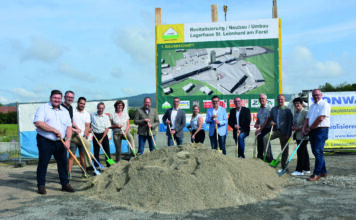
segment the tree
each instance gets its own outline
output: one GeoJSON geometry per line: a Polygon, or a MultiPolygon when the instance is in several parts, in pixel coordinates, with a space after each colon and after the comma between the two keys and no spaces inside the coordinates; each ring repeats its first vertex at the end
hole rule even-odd
{"type": "Polygon", "coordinates": [[[329,83],[325,83],[325,85],[323,85],[319,86],[319,88],[322,92],[326,92],[343,91],[356,91],[356,83],[350,84],[348,84],[345,82],[338,85],[334,86],[329,83]]]}
{"type": "Polygon", "coordinates": [[[135,115],[136,109],[134,108],[130,109],[129,108],[128,112],[130,120],[133,120],[135,115]]]}

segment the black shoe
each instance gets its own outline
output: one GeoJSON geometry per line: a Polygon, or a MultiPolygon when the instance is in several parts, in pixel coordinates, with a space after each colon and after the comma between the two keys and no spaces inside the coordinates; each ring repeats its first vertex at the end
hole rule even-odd
{"type": "Polygon", "coordinates": [[[86,169],[87,173],[89,171],[94,171],[94,169],[91,165],[90,167],[87,167],[86,169]]]}
{"type": "Polygon", "coordinates": [[[47,193],[45,187],[46,186],[38,186],[38,192],[37,190],[38,193],[43,195],[47,193]]]}
{"type": "Polygon", "coordinates": [[[62,191],[71,192],[75,192],[75,191],[71,186],[70,184],[67,184],[62,186],[62,191]]]}

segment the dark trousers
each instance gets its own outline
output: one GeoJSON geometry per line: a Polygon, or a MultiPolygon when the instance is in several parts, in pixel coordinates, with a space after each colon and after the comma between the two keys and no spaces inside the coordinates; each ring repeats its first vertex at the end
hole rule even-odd
{"type": "MultiPolygon", "coordinates": [[[[106,135],[102,142],[102,146],[104,149],[104,150],[110,159],[111,159],[110,153],[109,140],[107,135],[106,135]]],[[[100,150],[100,147],[98,143],[94,138],[93,140],[94,156],[99,163],[100,163],[100,158],[99,154],[100,150]]],[[[104,134],[105,133],[94,133],[94,134],[97,138],[100,141],[102,138],[104,134]]],[[[110,167],[110,165],[106,160],[107,159],[105,155],[106,167],[110,167]]],[[[96,167],[99,166],[94,160],[94,162],[96,167]]]]}
{"type": "Polygon", "coordinates": [[[299,149],[298,147],[297,154],[297,162],[296,171],[300,172],[305,171],[310,171],[310,167],[309,156],[307,146],[308,140],[305,140],[300,144],[301,140],[296,140],[298,146],[300,143],[299,149]]]}
{"type": "Polygon", "coordinates": [[[41,135],[37,134],[36,138],[39,155],[37,170],[37,186],[45,186],[46,176],[48,165],[50,160],[53,155],[57,163],[57,168],[60,180],[61,185],[65,185],[69,183],[68,177],[67,156],[67,152],[62,142],[60,141],[53,141],[45,138],[41,135]]]}
{"type": "Polygon", "coordinates": [[[209,137],[211,144],[211,148],[217,150],[218,148],[218,144],[219,146],[219,148],[222,152],[222,154],[226,155],[226,150],[225,146],[226,140],[226,136],[227,135],[223,136],[218,135],[218,139],[217,141],[216,131],[215,129],[213,136],[209,136],[209,137]]]}
{"type": "Polygon", "coordinates": [[[327,174],[326,166],[324,158],[324,154],[323,154],[325,142],[328,138],[328,128],[324,128],[320,129],[314,129],[309,132],[309,138],[311,146],[311,148],[315,158],[315,165],[313,174],[316,175],[320,176],[322,174],[327,174]]]}
{"type": "MultiPolygon", "coordinates": [[[[262,159],[263,161],[264,150],[264,146],[263,137],[270,132],[271,128],[270,127],[268,128],[264,128],[261,132],[257,137],[257,149],[258,153],[257,154],[257,158],[262,159]]],[[[269,147],[271,150],[271,147],[269,143],[269,147]]]]}
{"type": "MultiPolygon", "coordinates": [[[[205,137],[205,132],[202,128],[195,136],[194,142],[191,138],[191,142],[194,143],[192,142],[199,143],[204,143],[205,137]]],[[[194,134],[196,131],[197,130],[192,130],[192,134],[194,134]]]]}

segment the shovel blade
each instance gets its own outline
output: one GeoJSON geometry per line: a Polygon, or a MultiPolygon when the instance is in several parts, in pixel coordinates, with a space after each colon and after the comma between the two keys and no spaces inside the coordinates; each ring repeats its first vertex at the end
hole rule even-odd
{"type": "Polygon", "coordinates": [[[96,175],[100,176],[102,174],[97,170],[95,169],[94,171],[96,175]]]}
{"type": "Polygon", "coordinates": [[[116,164],[115,163],[113,159],[108,159],[106,160],[109,164],[110,165],[116,164]]]}
{"type": "Polygon", "coordinates": [[[270,166],[275,167],[277,167],[280,163],[280,161],[274,160],[272,160],[270,164],[270,166]]]}
{"type": "Polygon", "coordinates": [[[280,177],[286,173],[288,171],[285,169],[280,169],[282,170],[278,170],[277,173],[279,177],[280,177]]]}

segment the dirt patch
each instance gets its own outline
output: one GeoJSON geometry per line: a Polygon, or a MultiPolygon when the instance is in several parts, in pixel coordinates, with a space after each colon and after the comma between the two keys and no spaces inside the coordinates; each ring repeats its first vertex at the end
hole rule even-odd
{"type": "Polygon", "coordinates": [[[203,144],[187,144],[177,147],[166,147],[143,155],[128,162],[121,162],[107,169],[104,173],[93,180],[94,185],[88,191],[91,198],[113,203],[131,209],[136,209],[144,211],[148,210],[169,213],[230,207],[234,207],[276,197],[280,191],[285,179],[277,176],[274,169],[257,159],[240,159],[224,156],[220,152],[212,150],[203,144]]]}

